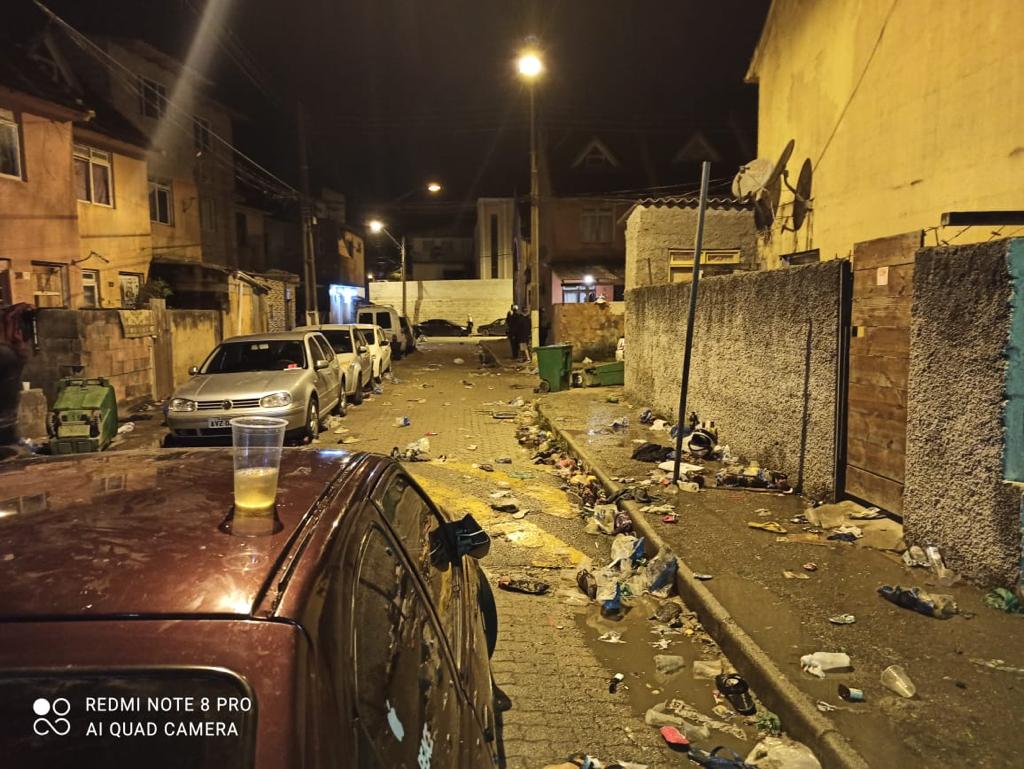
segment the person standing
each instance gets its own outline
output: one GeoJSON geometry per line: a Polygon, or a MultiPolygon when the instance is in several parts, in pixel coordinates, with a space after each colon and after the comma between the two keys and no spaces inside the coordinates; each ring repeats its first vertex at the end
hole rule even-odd
{"type": "Polygon", "coordinates": [[[510,309],[506,317],[506,334],[509,341],[512,359],[517,359],[519,352],[519,341],[518,337],[519,319],[518,321],[519,314],[517,305],[513,304],[510,309]]]}
{"type": "Polygon", "coordinates": [[[466,332],[467,336],[471,336],[473,332],[474,326],[474,322],[470,314],[467,319],[466,328],[466,332]]]}
{"type": "Polygon", "coordinates": [[[519,312],[519,329],[518,334],[519,348],[518,352],[520,359],[527,362],[531,360],[530,349],[530,344],[532,327],[530,314],[526,310],[519,312]]]}

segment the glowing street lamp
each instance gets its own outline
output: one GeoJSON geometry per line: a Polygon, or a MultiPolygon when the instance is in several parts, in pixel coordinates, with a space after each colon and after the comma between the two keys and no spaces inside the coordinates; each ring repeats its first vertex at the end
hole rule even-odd
{"type": "Polygon", "coordinates": [[[520,75],[529,86],[530,112],[531,231],[531,282],[529,299],[531,320],[531,341],[533,348],[540,345],[539,315],[540,301],[540,277],[539,179],[537,149],[537,141],[535,95],[536,83],[544,71],[544,64],[538,50],[533,47],[522,50],[517,60],[517,68],[520,75]]]}
{"type": "Polygon", "coordinates": [[[372,233],[378,234],[385,229],[383,223],[378,220],[371,220],[368,225],[372,233]]]}
{"type": "Polygon", "coordinates": [[[538,53],[532,50],[526,50],[521,53],[517,61],[517,68],[520,75],[528,80],[532,80],[540,76],[544,70],[543,62],[538,53]]]}
{"type": "Polygon", "coordinates": [[[395,237],[380,220],[372,220],[367,223],[371,233],[376,234],[384,233],[400,250],[401,262],[402,304],[402,314],[407,317],[406,294],[406,240],[404,234],[400,240],[395,237]]]}
{"type": "Polygon", "coordinates": [[[442,189],[442,185],[435,181],[431,181],[433,182],[428,183],[426,188],[428,192],[432,194],[436,194],[440,193],[442,189]]]}

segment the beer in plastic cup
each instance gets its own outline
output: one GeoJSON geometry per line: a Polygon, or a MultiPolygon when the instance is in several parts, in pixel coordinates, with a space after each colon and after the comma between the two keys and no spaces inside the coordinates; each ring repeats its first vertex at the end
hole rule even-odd
{"type": "Polygon", "coordinates": [[[254,416],[231,419],[234,461],[234,501],[236,517],[268,514],[272,511],[276,497],[281,456],[287,421],[277,418],[254,416]]]}

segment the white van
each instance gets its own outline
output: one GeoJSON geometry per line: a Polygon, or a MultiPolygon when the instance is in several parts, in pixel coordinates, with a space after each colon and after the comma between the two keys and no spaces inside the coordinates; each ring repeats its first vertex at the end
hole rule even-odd
{"type": "Polygon", "coordinates": [[[403,324],[401,316],[394,308],[378,305],[368,305],[357,308],[357,323],[375,325],[383,329],[388,338],[394,357],[399,358],[405,352],[411,352],[415,347],[415,341],[409,338],[408,323],[403,324]]]}

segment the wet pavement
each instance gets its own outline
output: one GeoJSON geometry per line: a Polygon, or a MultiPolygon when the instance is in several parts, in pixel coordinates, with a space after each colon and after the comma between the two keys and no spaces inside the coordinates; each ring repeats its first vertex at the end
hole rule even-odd
{"type": "MultiPolygon", "coordinates": [[[[804,525],[789,522],[809,504],[797,496],[732,489],[710,489],[694,494],[680,492],[665,498],[678,510],[679,523],[666,524],[651,516],[656,530],[693,571],[714,576],[704,584],[812,702],[822,701],[837,709],[827,714],[872,766],[967,766],[1004,767],[1021,765],[1024,736],[1015,726],[1024,723],[1024,675],[983,665],[995,659],[1012,668],[1024,668],[1024,617],[1006,615],[982,605],[983,590],[968,585],[940,586],[928,570],[906,568],[895,554],[847,543],[800,541],[804,525]],[[955,595],[961,614],[945,621],[923,616],[885,602],[875,591],[881,584],[917,585],[928,591],[955,595]],[[850,653],[853,672],[826,675],[822,681],[800,671],[799,656],[818,651],[850,653]],[[904,665],[917,687],[917,697],[903,700],[880,685],[880,672],[891,663],[904,665]],[[864,690],[867,702],[854,704],[841,701],[836,692],[840,682],[864,690]],[[787,537],[748,528],[749,521],[777,521],[790,532],[787,537]],[[854,625],[834,625],[827,618],[848,612],[856,617],[854,625]],[[808,573],[801,566],[813,561],[818,569],[808,573]],[[786,570],[808,579],[785,577],[786,570]]],[[[640,439],[670,444],[668,433],[654,433],[637,422],[643,404],[631,405],[620,387],[554,393],[543,398],[542,409],[561,429],[572,435],[610,475],[645,478],[654,465],[629,459],[640,439]],[[610,422],[625,415],[631,422],[626,430],[610,431],[610,422]],[[619,403],[608,403],[608,396],[621,398],[619,403]]]]}

